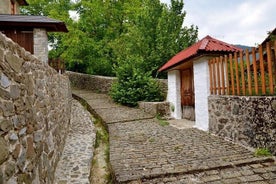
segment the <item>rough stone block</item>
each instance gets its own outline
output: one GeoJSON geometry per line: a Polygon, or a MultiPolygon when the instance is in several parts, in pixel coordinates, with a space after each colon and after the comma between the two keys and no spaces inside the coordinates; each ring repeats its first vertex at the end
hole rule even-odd
{"type": "MultiPolygon", "coordinates": [[[[0,49],[0,62],[4,62],[4,50],[2,49],[0,49]]],[[[1,45],[1,44],[0,43],[0,45],[1,45]]]]}
{"type": "Polygon", "coordinates": [[[169,102],[139,102],[138,104],[139,108],[144,110],[144,112],[148,113],[154,116],[158,115],[163,116],[169,116],[170,114],[170,106],[169,102]]]}
{"type": "Polygon", "coordinates": [[[9,92],[5,90],[0,87],[0,95],[3,99],[8,100],[11,98],[10,93],[9,92]]]}
{"type": "Polygon", "coordinates": [[[18,143],[15,147],[15,148],[12,153],[13,158],[16,159],[17,159],[20,153],[21,149],[21,145],[19,144],[18,143]]]}
{"type": "Polygon", "coordinates": [[[0,184],[4,184],[4,177],[2,171],[0,169],[0,184]]]}
{"type": "Polygon", "coordinates": [[[2,108],[5,118],[6,117],[13,115],[14,115],[15,110],[14,107],[13,103],[10,101],[2,101],[2,105],[0,101],[0,108],[2,108]]]}
{"type": "Polygon", "coordinates": [[[9,150],[8,145],[4,138],[0,137],[0,149],[1,147],[0,152],[0,165],[8,159],[9,154],[9,150]]]}
{"type": "Polygon", "coordinates": [[[23,148],[22,148],[18,158],[17,161],[17,163],[16,163],[18,167],[21,172],[25,172],[25,168],[26,158],[26,150],[23,148]]]}
{"type": "Polygon", "coordinates": [[[8,52],[5,57],[6,60],[10,66],[15,72],[19,73],[21,71],[22,63],[23,65],[23,60],[14,55],[10,52],[8,52]]]}
{"type": "Polygon", "coordinates": [[[7,180],[15,173],[15,169],[16,165],[15,162],[11,161],[9,161],[6,165],[5,169],[5,173],[6,179],[7,180]]]}
{"type": "Polygon", "coordinates": [[[1,120],[0,118],[0,129],[5,132],[9,132],[7,131],[11,130],[12,126],[13,126],[11,121],[9,120],[1,120]]]}
{"type": "Polygon", "coordinates": [[[2,73],[1,75],[1,79],[0,83],[3,88],[7,88],[11,85],[11,81],[9,79],[6,75],[2,73]]]}
{"type": "Polygon", "coordinates": [[[27,146],[26,155],[27,159],[30,159],[34,158],[36,154],[34,148],[33,142],[33,138],[31,137],[27,137],[27,146]]]}
{"type": "Polygon", "coordinates": [[[12,133],[11,134],[9,137],[9,140],[12,141],[17,141],[19,139],[17,135],[18,134],[12,133]]]}
{"type": "Polygon", "coordinates": [[[20,87],[17,85],[11,85],[10,88],[10,94],[11,98],[16,99],[20,96],[20,87]]]}

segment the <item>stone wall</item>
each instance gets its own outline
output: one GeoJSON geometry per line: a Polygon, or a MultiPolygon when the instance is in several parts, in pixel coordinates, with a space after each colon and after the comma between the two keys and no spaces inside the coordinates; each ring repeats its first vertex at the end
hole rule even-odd
{"type": "Polygon", "coordinates": [[[117,78],[111,77],[101,76],[84,74],[80,73],[73,72],[67,71],[66,74],[68,76],[71,83],[72,88],[83,89],[89,90],[101,93],[107,93],[110,91],[112,84],[116,79],[117,78]]]}
{"type": "MultiPolygon", "coordinates": [[[[91,75],[67,71],[66,74],[71,82],[71,85],[73,88],[90,90],[101,93],[107,93],[110,91],[112,84],[112,83],[116,81],[116,77],[110,77],[94,75],[91,75]]],[[[167,84],[167,80],[160,79],[158,80],[159,82],[162,90],[166,95],[167,93],[167,88],[168,90],[167,84]]]]}
{"type": "Polygon", "coordinates": [[[210,121],[209,130],[210,132],[215,134],[242,144],[246,146],[257,148],[268,148],[276,156],[276,96],[269,97],[265,97],[223,96],[209,96],[208,100],[209,102],[209,123],[210,121]]]}
{"type": "Polygon", "coordinates": [[[138,107],[144,111],[145,112],[150,114],[154,116],[159,116],[167,118],[171,117],[170,116],[170,103],[168,102],[146,102],[140,101],[142,102],[138,102],[138,107]]]}
{"type": "Polygon", "coordinates": [[[62,152],[70,120],[70,103],[71,99],[70,84],[68,78],[59,74],[45,63],[40,61],[35,57],[25,50],[0,33],[0,149],[0,183],[10,184],[17,183],[53,183],[55,168],[62,152]]]}

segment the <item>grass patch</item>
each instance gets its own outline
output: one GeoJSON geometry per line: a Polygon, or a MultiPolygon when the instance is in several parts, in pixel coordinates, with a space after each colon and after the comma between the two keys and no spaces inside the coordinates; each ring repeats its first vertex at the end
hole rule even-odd
{"type": "Polygon", "coordinates": [[[103,182],[105,183],[112,184],[114,180],[113,178],[111,165],[110,162],[110,158],[109,139],[109,135],[104,125],[101,121],[100,119],[94,119],[94,124],[97,131],[96,132],[95,148],[94,157],[92,161],[92,168],[90,176],[90,182],[96,181],[99,179],[103,182]]]}
{"type": "Polygon", "coordinates": [[[159,120],[159,124],[162,126],[168,126],[169,124],[167,121],[163,120],[159,120]]]}
{"type": "Polygon", "coordinates": [[[272,156],[272,153],[266,148],[257,148],[254,153],[254,156],[259,156],[257,157],[262,156],[272,156]]]}
{"type": "Polygon", "coordinates": [[[149,140],[149,142],[152,142],[150,143],[155,142],[155,138],[151,137],[149,140]]]}
{"type": "Polygon", "coordinates": [[[105,151],[105,160],[107,164],[107,168],[106,168],[109,172],[106,173],[105,178],[108,184],[112,184],[115,179],[114,178],[111,171],[112,171],[112,168],[110,162],[110,151],[109,144],[110,143],[106,144],[105,151]]]}
{"type": "Polygon", "coordinates": [[[155,116],[157,117],[156,118],[161,126],[168,126],[169,124],[169,122],[163,119],[162,118],[159,114],[155,116]]]}

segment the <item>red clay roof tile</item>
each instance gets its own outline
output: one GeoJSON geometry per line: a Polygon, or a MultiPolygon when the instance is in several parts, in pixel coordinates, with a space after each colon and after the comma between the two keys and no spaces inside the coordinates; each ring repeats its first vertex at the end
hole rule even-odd
{"type": "Polygon", "coordinates": [[[164,65],[158,70],[160,72],[168,69],[174,67],[182,62],[182,61],[190,59],[197,56],[200,52],[204,51],[205,53],[212,52],[231,52],[240,51],[241,49],[232,45],[213,38],[210,36],[208,35],[193,45],[182,51],[177,54],[173,57],[164,65]]]}

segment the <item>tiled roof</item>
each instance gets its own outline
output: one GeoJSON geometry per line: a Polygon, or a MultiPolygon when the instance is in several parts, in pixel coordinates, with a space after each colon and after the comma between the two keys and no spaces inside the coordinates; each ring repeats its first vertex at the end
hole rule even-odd
{"type": "Polygon", "coordinates": [[[63,32],[68,32],[68,31],[64,22],[50,18],[43,16],[15,15],[4,14],[0,14],[0,29],[3,28],[7,29],[8,28],[13,28],[17,27],[24,28],[30,27],[28,28],[44,28],[48,31],[63,32]]]}
{"type": "Polygon", "coordinates": [[[240,51],[241,49],[232,45],[213,38],[211,36],[207,36],[205,37],[193,45],[182,51],[177,54],[173,57],[164,65],[159,69],[159,72],[166,70],[170,68],[174,67],[179,64],[197,56],[204,53],[206,54],[209,53],[231,52],[240,51]]]}

